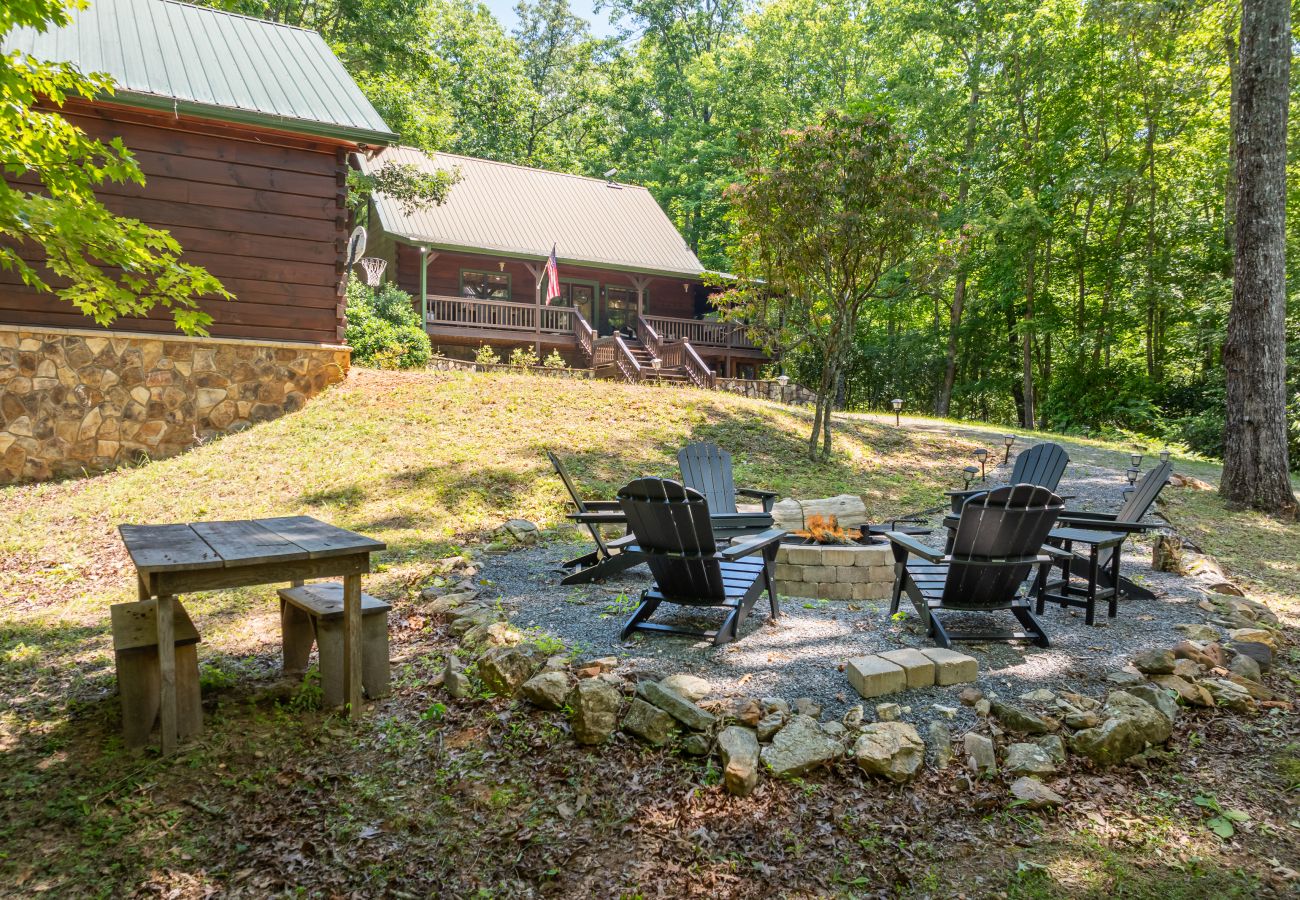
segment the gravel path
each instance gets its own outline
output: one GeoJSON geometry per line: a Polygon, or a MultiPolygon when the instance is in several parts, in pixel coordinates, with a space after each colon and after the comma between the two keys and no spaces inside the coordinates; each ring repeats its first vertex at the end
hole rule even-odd
{"type": "MultiPolygon", "coordinates": [[[[625,672],[653,678],[686,671],[710,680],[715,696],[810,697],[824,706],[826,718],[837,717],[859,700],[840,668],[849,658],[890,649],[933,646],[920,632],[917,617],[905,601],[906,620],[893,622],[887,614],[887,602],[782,599],[782,617],[770,622],[765,598],[758,601],[738,640],[722,648],[670,635],[636,635],[626,644],[618,640],[618,631],[650,579],[643,566],[625,573],[619,580],[593,585],[559,587],[559,563],[588,545],[577,543],[552,543],[524,551],[483,558],[480,576],[489,580],[487,596],[497,596],[517,628],[532,628],[558,637],[583,657],[617,655],[625,672]]],[[[1086,627],[1082,610],[1048,606],[1041,619],[1053,645],[1046,650],[1020,643],[958,644],[957,648],[978,658],[980,667],[979,688],[1012,698],[1042,687],[1101,696],[1106,674],[1124,666],[1137,650],[1170,645],[1181,637],[1174,624],[1205,622],[1209,617],[1195,605],[1204,596],[1192,580],[1151,570],[1150,538],[1135,536],[1126,541],[1123,571],[1159,595],[1156,601],[1122,600],[1118,617],[1109,621],[1099,603],[1098,626],[1086,627]]],[[[1071,508],[1114,510],[1127,483],[1121,471],[1072,464],[1060,488],[1071,508]]],[[[903,717],[919,726],[944,714],[934,706],[959,707],[957,727],[974,723],[974,714],[957,702],[958,687],[937,687],[880,698],[909,706],[903,717]]],[[[1010,627],[1015,622],[1006,612],[977,617],[983,626],[1010,627]]],[[[656,621],[687,621],[690,611],[664,605],[656,621]]],[[[695,620],[709,627],[718,621],[722,610],[704,610],[695,620]]],[[[928,540],[941,543],[944,531],[937,529],[928,540]]]]}

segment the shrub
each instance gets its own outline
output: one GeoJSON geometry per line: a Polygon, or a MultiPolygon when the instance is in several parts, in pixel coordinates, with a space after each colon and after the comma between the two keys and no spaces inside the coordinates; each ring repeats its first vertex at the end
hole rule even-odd
{"type": "Polygon", "coordinates": [[[354,362],[379,368],[413,368],[427,365],[431,355],[430,341],[422,326],[411,296],[388,282],[373,289],[354,277],[349,280],[347,291],[347,317],[346,340],[353,349],[354,362]]]}
{"type": "Polygon", "coordinates": [[[524,368],[539,366],[540,362],[537,352],[531,347],[516,347],[511,353],[509,359],[509,365],[524,368]]]}
{"type": "Polygon", "coordinates": [[[557,350],[553,350],[545,359],[542,364],[545,368],[560,369],[568,368],[567,364],[557,350]]]}
{"type": "Polygon", "coordinates": [[[485,365],[496,365],[502,362],[501,358],[494,348],[485,344],[479,347],[475,355],[474,361],[478,364],[485,365]]]}

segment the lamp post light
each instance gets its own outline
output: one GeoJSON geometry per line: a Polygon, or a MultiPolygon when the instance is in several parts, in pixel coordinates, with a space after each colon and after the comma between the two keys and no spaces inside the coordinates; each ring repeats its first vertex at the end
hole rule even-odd
{"type": "Polygon", "coordinates": [[[1127,469],[1126,473],[1127,479],[1131,488],[1134,487],[1139,474],[1139,469],[1135,468],[1127,469]]]}
{"type": "Polygon", "coordinates": [[[986,473],[985,475],[986,461],[990,452],[986,449],[980,448],[976,450],[974,454],[979,461],[980,467],[980,481],[986,481],[986,473]]]}
{"type": "Polygon", "coordinates": [[[978,471],[974,465],[969,465],[963,468],[963,475],[965,483],[963,488],[968,490],[978,471]]]}
{"type": "Polygon", "coordinates": [[[1143,454],[1136,452],[1130,453],[1130,460],[1132,469],[1139,470],[1143,459],[1143,454]]]}
{"type": "Polygon", "coordinates": [[[1159,453],[1160,458],[1162,463],[1166,463],[1170,460],[1171,453],[1170,449],[1166,447],[1162,449],[1159,453]]]}
{"type": "Polygon", "coordinates": [[[895,412],[896,426],[897,428],[900,423],[900,412],[904,402],[902,398],[895,398],[890,401],[894,412],[895,412]]]}
{"type": "Polygon", "coordinates": [[[1008,462],[1011,449],[1015,441],[1015,435],[1011,434],[1007,434],[1002,438],[1006,449],[1005,451],[1004,464],[1008,462]]]}

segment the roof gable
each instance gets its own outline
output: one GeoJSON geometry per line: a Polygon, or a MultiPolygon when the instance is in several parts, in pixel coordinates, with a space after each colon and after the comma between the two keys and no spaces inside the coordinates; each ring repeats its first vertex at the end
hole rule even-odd
{"type": "Polygon", "coordinates": [[[362,163],[364,171],[373,172],[388,161],[412,165],[425,172],[459,167],[462,176],[443,205],[407,213],[397,201],[378,193],[374,201],[383,230],[410,241],[440,248],[530,258],[546,258],[554,244],[560,261],[644,273],[695,276],[703,271],[701,264],[649,191],[641,187],[450,154],[428,154],[409,147],[393,147],[362,163]]]}
{"type": "Polygon", "coordinates": [[[113,101],[290,131],[362,142],[388,144],[397,139],[319,35],[315,32],[171,0],[93,0],[86,10],[70,10],[70,24],[43,32],[28,28],[15,29],[0,42],[0,52],[21,51],[41,60],[72,63],[85,73],[107,73],[118,86],[113,101]]]}

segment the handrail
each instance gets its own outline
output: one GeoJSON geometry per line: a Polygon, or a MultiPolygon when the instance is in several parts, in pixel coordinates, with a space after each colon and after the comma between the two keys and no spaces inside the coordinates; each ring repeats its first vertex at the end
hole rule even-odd
{"type": "Polygon", "coordinates": [[[683,364],[688,374],[697,387],[713,390],[716,386],[716,375],[698,354],[690,342],[685,340],[680,343],[683,350],[683,364]]]}
{"type": "Polygon", "coordinates": [[[745,349],[757,348],[744,334],[744,326],[734,323],[656,316],[646,316],[647,324],[653,328],[664,338],[684,339],[698,345],[745,349]]]}
{"type": "Polygon", "coordinates": [[[631,383],[639,383],[643,378],[642,368],[621,336],[616,334],[613,339],[617,350],[616,363],[625,380],[631,383]]]}
{"type": "Polygon", "coordinates": [[[641,313],[636,316],[635,330],[638,338],[655,360],[663,358],[664,344],[663,339],[659,333],[641,313]]]}
{"type": "Polygon", "coordinates": [[[571,308],[554,306],[540,307],[534,304],[507,301],[433,295],[427,295],[427,307],[426,324],[438,324],[468,326],[482,329],[558,333],[575,330],[571,317],[577,312],[571,308]]]}
{"type": "Polygon", "coordinates": [[[594,369],[599,369],[605,366],[614,365],[617,354],[617,350],[612,337],[598,337],[592,344],[592,357],[589,365],[594,369]]]}
{"type": "Polygon", "coordinates": [[[579,310],[574,309],[571,316],[575,342],[581,354],[588,365],[594,367],[595,345],[596,337],[594,330],[579,310]]]}

